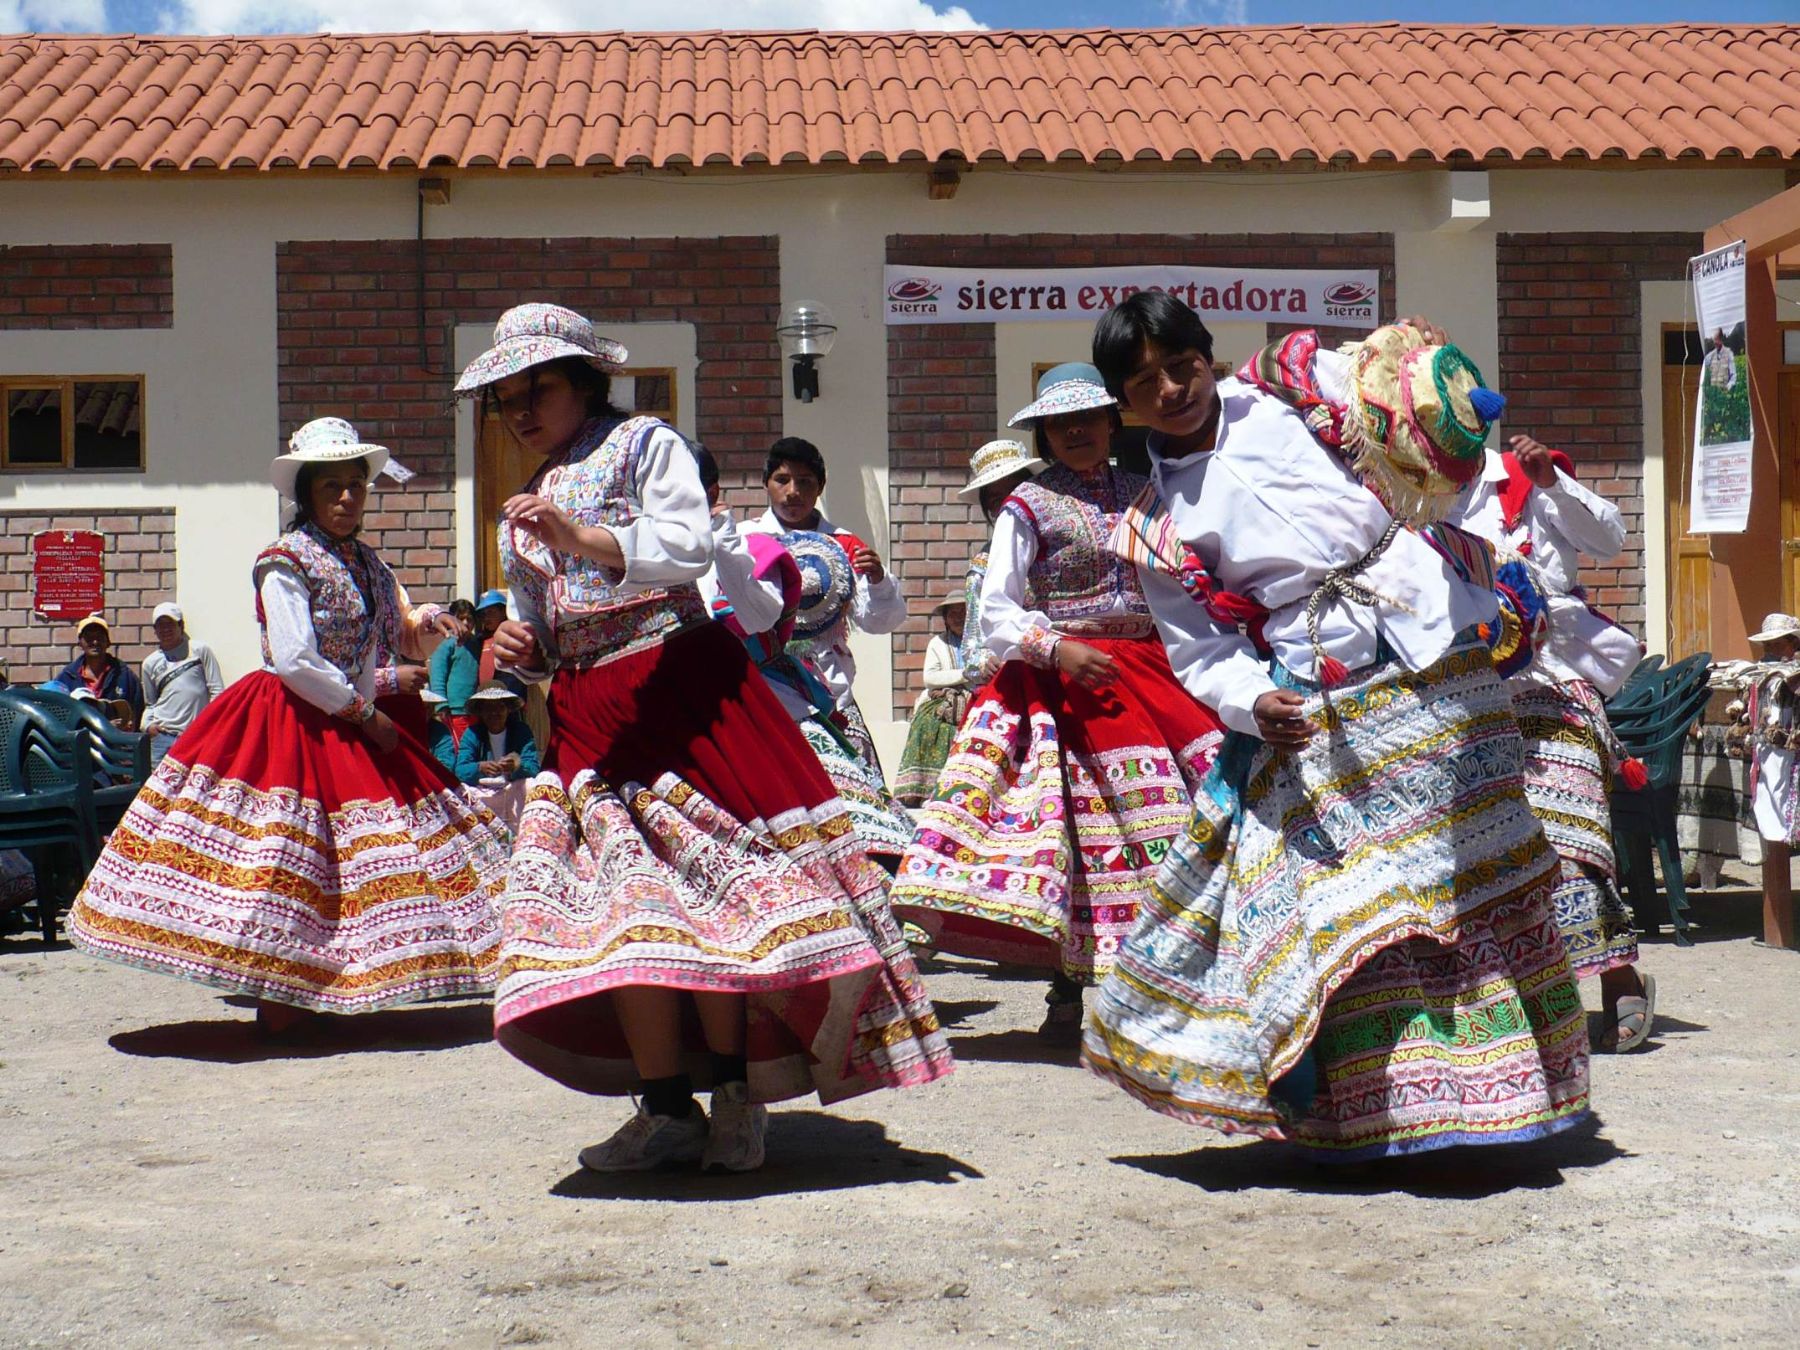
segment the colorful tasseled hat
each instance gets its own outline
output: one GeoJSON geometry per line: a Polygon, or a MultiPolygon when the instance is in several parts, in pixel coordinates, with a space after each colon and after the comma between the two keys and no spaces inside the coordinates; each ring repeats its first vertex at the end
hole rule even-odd
{"type": "Polygon", "coordinates": [[[847,550],[831,535],[813,531],[793,531],[780,536],[780,541],[798,566],[801,580],[800,602],[794,620],[793,637],[803,640],[816,637],[837,623],[849,607],[855,591],[855,577],[847,550]]]}
{"type": "Polygon", "coordinates": [[[1442,519],[1464,487],[1482,472],[1486,437],[1506,406],[1503,396],[1484,385],[1480,372],[1458,346],[1430,343],[1422,332],[1405,324],[1381,327],[1366,338],[1341,349],[1350,359],[1349,408],[1342,425],[1343,447],[1360,473],[1395,515],[1415,524],[1442,519]]]}

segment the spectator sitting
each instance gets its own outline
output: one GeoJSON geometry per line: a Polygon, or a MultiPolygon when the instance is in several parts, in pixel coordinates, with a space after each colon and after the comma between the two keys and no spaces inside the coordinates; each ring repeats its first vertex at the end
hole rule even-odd
{"type": "MultiPolygon", "coordinates": [[[[451,774],[455,775],[457,745],[446,698],[433,689],[428,688],[420,692],[420,699],[424,704],[430,721],[428,727],[428,747],[436,760],[451,774]]],[[[458,604],[468,604],[465,600],[458,604]]],[[[447,642],[443,646],[453,645],[447,642]]]]}
{"type": "Polygon", "coordinates": [[[498,680],[486,682],[471,695],[468,703],[473,721],[457,750],[455,776],[466,785],[494,780],[511,781],[534,777],[540,770],[539,752],[531,732],[520,713],[522,700],[498,680]]]}
{"type": "Polygon", "coordinates": [[[471,720],[466,705],[468,698],[478,686],[484,636],[477,630],[477,609],[468,599],[456,599],[449,607],[450,616],[459,624],[460,634],[456,639],[440,642],[431,655],[429,665],[429,688],[444,699],[448,717],[448,729],[454,744],[459,744],[471,720]]]}
{"type": "Polygon", "coordinates": [[[122,699],[130,707],[133,726],[142,713],[144,705],[143,691],[137,676],[111,652],[110,627],[103,617],[95,613],[82,620],[77,628],[77,636],[83,655],[70,662],[48,685],[71,695],[81,688],[100,700],[122,699]]]}
{"type": "Polygon", "coordinates": [[[224,685],[218,661],[208,645],[187,635],[183,610],[175,603],[165,602],[155,608],[152,621],[159,647],[142,662],[142,685],[146,706],[141,729],[151,736],[151,766],[158,764],[207,704],[223,690],[224,685]]]}

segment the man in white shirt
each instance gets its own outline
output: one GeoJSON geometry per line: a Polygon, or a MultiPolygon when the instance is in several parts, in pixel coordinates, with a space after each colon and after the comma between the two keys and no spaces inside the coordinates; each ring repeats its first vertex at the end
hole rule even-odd
{"type": "Polygon", "coordinates": [[[776,535],[802,530],[831,534],[845,547],[857,577],[849,612],[849,622],[814,650],[813,660],[842,712],[854,707],[853,687],[856,667],[847,636],[850,624],[870,634],[883,635],[896,631],[907,619],[905,600],[896,578],[886,570],[878,552],[829,520],[817,507],[827,479],[823,456],[813,444],[795,436],[777,440],[768,452],[763,479],[771,506],[745,529],[753,532],[776,535]]]}
{"type": "Polygon", "coordinates": [[[1600,562],[1610,560],[1622,550],[1626,529],[1618,508],[1574,480],[1568,458],[1524,434],[1511,437],[1507,456],[1487,449],[1482,474],[1469,488],[1454,520],[1464,529],[1530,557],[1558,592],[1571,593],[1578,583],[1579,555],[1584,553],[1600,562]]]}
{"type": "Polygon", "coordinates": [[[152,766],[159,763],[179,736],[224,687],[219,665],[209,645],[188,636],[182,609],[170,601],[155,607],[152,621],[159,648],[145,659],[140,670],[146,706],[141,729],[151,736],[152,766]]]}

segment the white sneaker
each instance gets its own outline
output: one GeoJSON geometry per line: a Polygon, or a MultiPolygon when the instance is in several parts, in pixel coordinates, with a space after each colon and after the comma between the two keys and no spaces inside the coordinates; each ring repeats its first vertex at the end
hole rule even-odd
{"type": "Polygon", "coordinates": [[[741,1173],[759,1169],[765,1161],[765,1141],[768,1113],[763,1105],[749,1103],[746,1084],[732,1083],[715,1090],[712,1096],[712,1123],[702,1159],[702,1170],[741,1173]]]}
{"type": "Polygon", "coordinates": [[[650,1114],[640,1103],[636,1114],[607,1140],[583,1149],[579,1155],[579,1163],[585,1168],[600,1172],[615,1172],[652,1170],[667,1163],[694,1162],[708,1149],[708,1119],[697,1104],[686,1118],[650,1114]]]}

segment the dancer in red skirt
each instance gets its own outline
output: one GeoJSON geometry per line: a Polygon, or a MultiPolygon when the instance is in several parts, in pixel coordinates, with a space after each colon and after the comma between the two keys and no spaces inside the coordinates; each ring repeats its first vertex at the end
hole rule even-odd
{"type": "Polygon", "coordinates": [[[982,641],[1005,665],[974,698],[890,894],[896,913],[927,930],[939,951],[1051,968],[1053,981],[1041,1035],[1054,1043],[1075,1045],[1081,1037],[1082,991],[1109,971],[1159,863],[1188,820],[1190,790],[1205,775],[1222,735],[1219,722],[1176,681],[1134,571],[1108,551],[1107,539],[1146,481],[1109,464],[1109,443],[1117,406],[1090,365],[1071,363],[1045,372],[1035,401],[1011,420],[1033,426],[1039,454],[1053,466],[1013,489],[997,520],[978,609],[982,641]]]}
{"type": "Polygon", "coordinates": [[[300,429],[272,468],[272,481],[295,504],[294,527],[258,557],[254,568],[265,665],[217,697],[173,745],[111,836],[69,918],[71,940],[92,953],[257,997],[260,1027],[278,1033],[309,1011],[354,1014],[432,996],[485,993],[494,987],[509,836],[490,814],[466,799],[420,743],[375,708],[376,695],[397,692],[397,668],[383,658],[421,659],[427,633],[448,633],[454,623],[434,605],[408,614],[404,593],[377,552],[357,538],[370,482],[388,457],[340,418],[321,418],[300,429]]]}
{"type": "Polygon", "coordinates": [[[581,1151],[582,1164],[597,1171],[639,1170],[679,1160],[736,1172],[762,1164],[767,1102],[814,1092],[826,1103],[878,1088],[926,1082],[950,1071],[950,1055],[883,893],[884,875],[856,845],[849,817],[811,751],[730,630],[712,621],[696,584],[712,561],[713,533],[695,462],[679,435],[655,418],[622,415],[608,404],[608,379],[627,355],[567,308],[533,303],[506,312],[490,349],[464,370],[457,391],[493,401],[508,432],[545,461],[522,492],[504,503],[500,540],[504,568],[521,616],[494,635],[500,662],[526,678],[551,678],[549,764],[526,804],[503,911],[502,973],[496,1011],[497,1040],[526,1063],[576,1089],[612,1095],[642,1092],[640,1108],[610,1139],[581,1151]],[[711,1127],[692,1092],[711,1086],[711,1127]]]}

